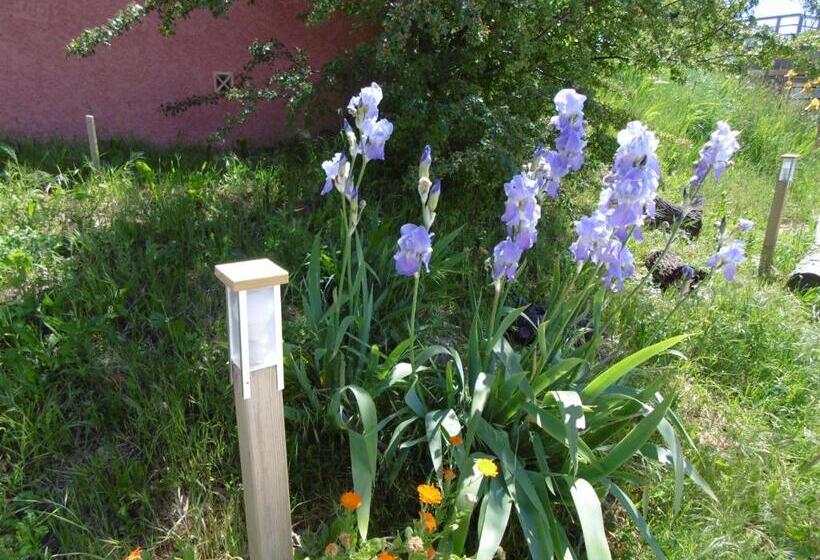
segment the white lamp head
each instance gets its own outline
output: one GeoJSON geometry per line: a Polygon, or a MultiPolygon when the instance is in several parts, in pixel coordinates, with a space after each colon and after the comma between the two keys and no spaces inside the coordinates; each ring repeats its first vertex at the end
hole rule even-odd
{"type": "Polygon", "coordinates": [[[781,156],[781,166],[779,176],[779,181],[785,181],[791,183],[794,178],[798,160],[800,156],[797,154],[788,153],[781,156]]]}
{"type": "Polygon", "coordinates": [[[276,367],[279,390],[283,389],[283,355],[281,297],[280,285],[288,283],[289,273],[268,259],[259,259],[218,265],[215,268],[215,275],[225,285],[228,315],[231,369],[240,373],[243,386],[243,398],[250,398],[251,372],[272,367],[276,367]]]}

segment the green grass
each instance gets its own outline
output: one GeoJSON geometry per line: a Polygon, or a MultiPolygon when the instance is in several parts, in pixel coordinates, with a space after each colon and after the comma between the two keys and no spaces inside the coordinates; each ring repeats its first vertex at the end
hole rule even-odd
{"type": "MultiPolygon", "coordinates": [[[[211,269],[216,262],[269,255],[296,275],[286,295],[286,339],[297,345],[306,335],[299,315],[299,275],[313,237],[333,216],[333,206],[317,201],[321,161],[330,148],[320,140],[245,159],[188,151],[135,153],[128,142],[104,146],[107,169],[95,174],[85,164],[81,145],[15,143],[15,155],[0,153],[0,424],[0,559],[75,554],[82,558],[120,558],[137,545],[154,547],[157,558],[194,546],[199,558],[233,558],[244,553],[241,488],[232,397],[227,380],[223,297],[211,269]]],[[[678,406],[701,449],[700,466],[722,500],[714,505],[694,488],[687,488],[682,513],[672,516],[672,482],[661,482],[648,489],[646,504],[654,531],[671,558],[807,558],[819,556],[817,487],[818,295],[797,298],[782,287],[787,273],[810,246],[818,201],[814,122],[770,93],[739,78],[696,73],[686,85],[624,73],[593,99],[604,102],[617,122],[596,130],[595,154],[599,157],[569,189],[573,193],[544,225],[542,258],[564,252],[570,215],[584,212],[599,188],[594,172],[609,163],[616,124],[631,118],[643,119],[660,134],[665,195],[675,199],[701,144],[719,118],[742,130],[743,150],[719,187],[708,183],[706,226],[699,242],[675,246],[675,251],[700,264],[713,249],[714,221],[724,213],[758,223],[737,282],[729,286],[715,278],[681,307],[681,314],[660,326],[675,300],[649,289],[625,310],[612,343],[633,349],[678,332],[699,332],[682,350],[689,359],[658,371],[681,391],[678,406]],[[773,280],[756,280],[756,263],[780,154],[789,150],[804,155],[787,203],[773,280]]],[[[295,380],[286,394],[292,498],[297,527],[315,526],[328,515],[338,494],[350,486],[346,441],[305,410],[295,380]]],[[[440,210],[440,232],[467,222],[461,242],[472,255],[474,278],[484,278],[481,263],[499,231],[493,208],[465,209],[445,193],[440,210]]],[[[431,324],[424,336],[453,335],[469,300],[468,287],[442,282],[428,288],[418,324],[431,324]]],[[[632,527],[614,506],[606,515],[621,558],[650,558],[632,527]]],[[[376,501],[376,531],[390,532],[414,514],[412,500],[376,501]]],[[[369,225],[395,229],[397,189],[368,201],[369,225]]],[[[662,240],[655,231],[639,249],[638,259],[662,240]]],[[[550,270],[551,262],[532,262],[531,272],[550,270]]]]}

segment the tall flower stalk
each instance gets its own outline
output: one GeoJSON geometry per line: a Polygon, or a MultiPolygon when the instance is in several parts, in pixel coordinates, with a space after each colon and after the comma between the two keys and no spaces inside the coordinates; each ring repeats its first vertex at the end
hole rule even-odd
{"type": "Polygon", "coordinates": [[[432,253],[432,235],[430,231],[436,216],[436,210],[440,196],[441,186],[440,180],[430,181],[430,168],[432,161],[432,148],[428,145],[423,149],[419,165],[419,177],[417,189],[422,209],[423,225],[406,224],[401,227],[397,251],[394,257],[396,272],[403,276],[410,276],[414,277],[413,294],[409,327],[411,371],[415,371],[415,325],[421,269],[423,264],[425,270],[429,272],[429,263],[432,253]]]}
{"type": "MultiPolygon", "coordinates": [[[[494,332],[498,309],[506,282],[514,282],[523,253],[535,245],[538,233],[537,227],[541,217],[541,204],[545,197],[557,198],[561,178],[570,172],[579,170],[584,163],[585,127],[583,108],[586,98],[572,89],[565,89],[558,92],[554,98],[557,114],[550,120],[550,126],[558,131],[554,150],[549,150],[540,144],[533,154],[532,160],[523,166],[522,172],[514,176],[504,187],[507,198],[501,218],[507,229],[507,237],[494,246],[492,272],[494,295],[490,318],[490,332],[494,332]]],[[[492,348],[487,348],[488,356],[492,348]]]]}
{"type": "Polygon", "coordinates": [[[343,118],[343,128],[341,133],[347,144],[347,153],[338,152],[329,160],[321,164],[327,178],[320,195],[325,196],[335,189],[342,196],[341,217],[343,242],[342,263],[337,282],[337,301],[345,301],[345,287],[350,291],[350,300],[355,297],[352,279],[352,240],[366,205],[366,201],[359,196],[367,163],[372,160],[384,160],[385,145],[392,134],[393,126],[388,119],[380,119],[378,107],[383,97],[381,87],[375,82],[369,86],[362,88],[358,95],[351,97],[347,107],[348,116],[353,119],[356,129],[351,126],[347,118],[343,118]]]}

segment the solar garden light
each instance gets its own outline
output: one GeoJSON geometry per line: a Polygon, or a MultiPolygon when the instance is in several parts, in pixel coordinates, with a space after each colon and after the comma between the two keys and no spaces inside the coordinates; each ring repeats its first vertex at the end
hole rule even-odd
{"type": "Polygon", "coordinates": [[[234,388],[249,551],[251,560],[291,560],[293,556],[282,389],[284,384],[281,297],[281,285],[288,283],[288,272],[267,259],[261,259],[217,265],[214,273],[226,289],[229,335],[231,382],[234,388]]]}
{"type": "Polygon", "coordinates": [[[779,229],[788,188],[795,177],[799,155],[789,153],[781,155],[781,165],[767,224],[759,266],[759,275],[768,275],[773,262],[779,229]]]}

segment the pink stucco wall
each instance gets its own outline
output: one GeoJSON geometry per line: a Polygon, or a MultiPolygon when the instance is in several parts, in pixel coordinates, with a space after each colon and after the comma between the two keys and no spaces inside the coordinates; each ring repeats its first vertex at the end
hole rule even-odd
{"type": "MultiPolygon", "coordinates": [[[[65,45],[85,28],[102,23],[128,0],[0,0],[0,135],[46,139],[52,138],[85,139],[85,114],[95,114],[99,138],[131,138],[159,145],[201,143],[223,122],[223,112],[230,104],[195,108],[180,116],[168,117],[159,112],[160,104],[194,94],[203,94],[213,91],[213,71],[239,72],[248,58],[247,46],[251,41],[277,37],[289,46],[305,48],[315,68],[346,46],[355,40],[344,20],[336,19],[322,27],[307,27],[296,17],[306,6],[299,0],[259,0],[252,6],[237,2],[225,18],[214,19],[208,12],[199,12],[179,24],[176,35],[167,38],[158,33],[155,18],[150,18],[126,35],[114,41],[112,48],[99,48],[96,55],[86,59],[66,58],[65,45]]],[[[268,145],[287,134],[283,105],[269,103],[233,136],[248,139],[253,146],[268,145]]]]}

